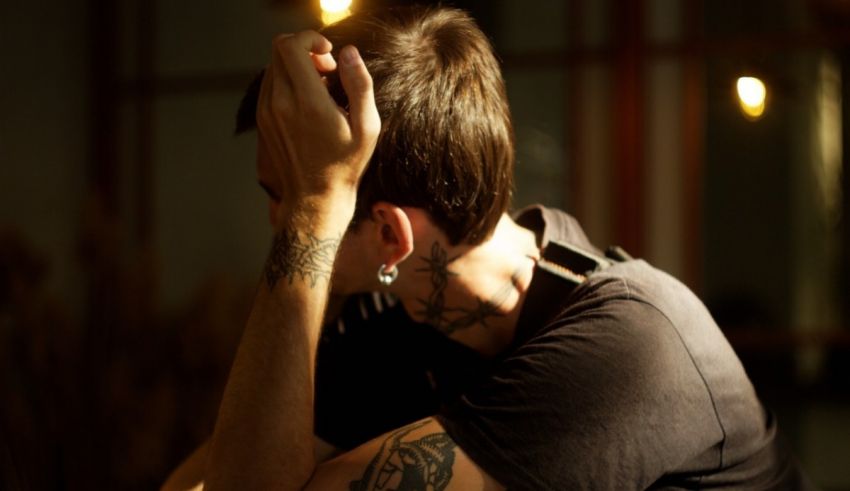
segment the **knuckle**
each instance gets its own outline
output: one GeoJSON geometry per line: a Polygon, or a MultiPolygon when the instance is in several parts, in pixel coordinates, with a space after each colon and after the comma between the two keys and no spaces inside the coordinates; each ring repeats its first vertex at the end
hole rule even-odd
{"type": "Polygon", "coordinates": [[[360,118],[358,132],[361,140],[366,143],[376,140],[380,134],[382,125],[377,113],[367,113],[364,117],[360,118]]]}
{"type": "Polygon", "coordinates": [[[306,30],[299,31],[296,35],[300,41],[310,41],[319,38],[323,36],[315,30],[309,29],[304,29],[306,30]]]}
{"type": "Polygon", "coordinates": [[[288,47],[291,49],[297,49],[303,47],[309,47],[313,38],[314,31],[307,30],[303,30],[292,36],[291,41],[288,47]]]}
{"type": "Polygon", "coordinates": [[[364,134],[371,139],[377,139],[380,133],[381,129],[381,123],[379,119],[375,118],[373,119],[369,119],[364,126],[364,134]]]}

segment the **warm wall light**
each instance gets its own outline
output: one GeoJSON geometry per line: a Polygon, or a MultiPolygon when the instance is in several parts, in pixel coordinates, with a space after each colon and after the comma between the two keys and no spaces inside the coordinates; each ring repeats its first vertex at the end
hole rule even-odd
{"type": "Polygon", "coordinates": [[[351,14],[350,8],[353,0],[320,0],[321,16],[323,24],[327,25],[341,20],[347,17],[351,14]]]}
{"type": "Polygon", "coordinates": [[[765,85],[760,79],[753,77],[740,77],[737,81],[737,92],[740,106],[742,111],[747,118],[753,120],[760,118],[764,114],[766,97],[767,93],[765,85]]]}

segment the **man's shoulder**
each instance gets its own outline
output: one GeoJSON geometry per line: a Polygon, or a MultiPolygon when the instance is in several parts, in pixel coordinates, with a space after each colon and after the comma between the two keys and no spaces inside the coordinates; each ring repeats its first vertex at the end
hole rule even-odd
{"type": "Polygon", "coordinates": [[[547,207],[539,204],[534,204],[521,209],[512,215],[517,224],[535,232],[541,245],[545,247],[551,240],[567,243],[596,253],[600,251],[591,243],[577,219],[568,213],[559,209],[547,207]]]}
{"type": "MultiPolygon", "coordinates": [[[[608,319],[609,323],[622,338],[634,341],[634,346],[655,350],[658,343],[669,343],[671,348],[687,354],[685,358],[675,355],[677,362],[693,363],[699,372],[714,362],[721,362],[726,369],[737,372],[745,381],[737,357],[707,308],[694,292],[676,278],[643,260],[638,259],[615,263],[598,273],[591,275],[575,291],[569,305],[561,314],[559,321],[564,322],[572,319],[599,318],[608,319]]],[[[713,373],[704,374],[712,384],[713,373]]]]}
{"type": "Polygon", "coordinates": [[[606,285],[607,290],[614,290],[627,297],[630,301],[640,303],[660,313],[681,336],[687,338],[690,331],[711,332],[722,338],[720,330],[710,313],[702,301],[688,286],[672,275],[655,267],[643,260],[638,259],[617,263],[588,279],[588,286],[591,290],[595,284],[606,285]]]}

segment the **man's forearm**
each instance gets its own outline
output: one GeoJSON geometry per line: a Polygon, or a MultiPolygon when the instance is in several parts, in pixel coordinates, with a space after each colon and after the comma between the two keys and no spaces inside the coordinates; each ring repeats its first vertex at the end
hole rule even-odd
{"type": "Polygon", "coordinates": [[[315,354],[324,311],[328,298],[328,287],[336,253],[350,215],[335,218],[326,213],[312,215],[292,220],[277,233],[224,394],[214,434],[207,474],[207,489],[300,489],[308,480],[315,466],[313,443],[313,391],[315,354]]]}
{"type": "Polygon", "coordinates": [[[349,45],[341,50],[339,66],[331,54],[332,43],[314,30],[275,37],[271,62],[265,73],[257,103],[258,167],[271,166],[276,174],[279,192],[274,214],[276,237],[223,397],[214,432],[207,474],[207,486],[211,489],[301,489],[314,472],[313,425],[314,360],[337,249],[353,215],[357,186],[372,154],[381,126],[372,88],[372,80],[358,51],[349,45]],[[337,69],[350,104],[347,111],[336,105],[324,86],[321,74],[337,69]]]}

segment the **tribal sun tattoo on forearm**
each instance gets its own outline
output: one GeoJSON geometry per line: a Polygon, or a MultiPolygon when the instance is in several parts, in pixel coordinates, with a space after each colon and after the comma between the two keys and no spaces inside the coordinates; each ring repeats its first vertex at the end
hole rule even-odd
{"type": "Polygon", "coordinates": [[[340,238],[321,239],[311,234],[300,235],[296,232],[284,230],[276,234],[265,268],[265,277],[269,289],[273,289],[281,278],[287,279],[290,285],[298,276],[312,287],[316,286],[320,280],[330,281],[337,250],[341,240],[340,238]]]}
{"type": "Polygon", "coordinates": [[[454,462],[456,444],[446,433],[442,432],[429,434],[415,441],[401,441],[406,435],[428,424],[432,420],[426,420],[402,428],[390,434],[382,444],[378,452],[367,467],[361,479],[350,482],[349,491],[441,491],[445,489],[452,477],[452,469],[454,462]]]}
{"type": "Polygon", "coordinates": [[[427,299],[416,299],[423,306],[417,313],[424,317],[425,322],[434,326],[441,331],[447,334],[478,324],[488,328],[487,319],[491,317],[500,317],[504,315],[498,309],[508,298],[514,287],[519,281],[519,269],[514,273],[510,281],[501,288],[488,300],[476,299],[477,305],[473,308],[446,308],[445,303],[445,291],[451,277],[458,274],[448,270],[449,265],[458,257],[449,259],[447,252],[436,240],[431,247],[430,257],[420,256],[422,260],[426,263],[425,267],[417,269],[418,272],[429,272],[433,288],[427,299]]]}

